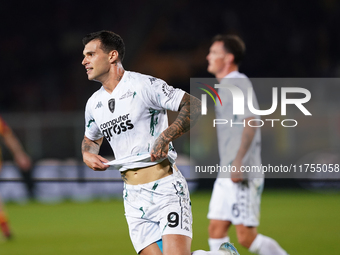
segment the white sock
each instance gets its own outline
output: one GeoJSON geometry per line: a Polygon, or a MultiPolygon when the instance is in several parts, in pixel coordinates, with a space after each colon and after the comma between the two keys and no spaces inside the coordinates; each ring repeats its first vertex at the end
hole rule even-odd
{"type": "Polygon", "coordinates": [[[222,243],[229,242],[230,242],[230,240],[229,236],[225,236],[227,237],[219,238],[209,238],[208,241],[210,249],[210,251],[215,251],[219,250],[220,247],[222,243]]]}
{"type": "Polygon", "coordinates": [[[258,234],[252,243],[249,249],[250,252],[260,255],[287,255],[287,252],[281,248],[279,244],[273,239],[269,237],[259,234],[258,234]]]}
{"type": "Polygon", "coordinates": [[[198,250],[193,252],[190,254],[195,255],[224,255],[226,254],[221,251],[208,251],[198,250]]]}

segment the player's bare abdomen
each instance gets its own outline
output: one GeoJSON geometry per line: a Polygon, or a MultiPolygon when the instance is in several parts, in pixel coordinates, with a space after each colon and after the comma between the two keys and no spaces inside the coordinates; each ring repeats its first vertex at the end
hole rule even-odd
{"type": "Polygon", "coordinates": [[[126,183],[132,185],[144,184],[147,183],[152,182],[170,175],[173,173],[173,170],[170,163],[168,159],[166,159],[162,161],[162,162],[152,166],[143,168],[133,169],[128,170],[121,173],[125,182],[126,183]]]}

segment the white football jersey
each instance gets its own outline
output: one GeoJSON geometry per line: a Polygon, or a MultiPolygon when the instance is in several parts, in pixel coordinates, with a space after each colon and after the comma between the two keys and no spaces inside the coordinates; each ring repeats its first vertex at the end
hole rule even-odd
{"type": "MultiPolygon", "coordinates": [[[[226,119],[229,123],[216,125],[217,131],[219,153],[221,166],[229,166],[235,158],[240,146],[244,127],[243,122],[245,118],[253,117],[256,119],[260,119],[260,117],[250,112],[248,105],[248,88],[253,86],[247,76],[237,71],[229,73],[229,74],[221,80],[221,84],[232,84],[242,90],[244,97],[244,114],[240,115],[233,115],[233,99],[232,94],[229,89],[219,88],[218,93],[221,99],[223,105],[216,104],[215,110],[217,119],[226,119]],[[233,123],[231,127],[231,122],[233,123]]],[[[257,128],[251,145],[243,159],[243,166],[261,166],[261,137],[260,128],[257,128]]],[[[252,98],[254,109],[260,109],[254,92],[253,90],[252,98]]],[[[256,125],[255,123],[251,123],[251,125],[256,125]]],[[[244,124],[248,126],[248,123],[244,124]]]]}
{"type": "MultiPolygon", "coordinates": [[[[168,126],[167,110],[178,111],[180,103],[185,93],[182,89],[176,89],[169,85],[164,81],[160,79],[134,72],[125,71],[121,80],[111,94],[102,87],[91,96],[86,104],[85,117],[85,136],[91,140],[97,140],[104,136],[109,143],[115,155],[115,160],[108,163],[112,166],[108,169],[113,169],[122,171],[133,168],[150,166],[161,161],[151,162],[150,157],[151,150],[156,139],[168,126]]],[[[172,164],[177,156],[171,142],[169,148],[168,159],[172,164]]]]}

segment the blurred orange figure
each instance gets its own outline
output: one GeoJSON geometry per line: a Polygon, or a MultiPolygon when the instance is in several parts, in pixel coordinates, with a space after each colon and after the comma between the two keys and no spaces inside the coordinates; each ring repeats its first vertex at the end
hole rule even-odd
{"type": "MultiPolygon", "coordinates": [[[[32,165],[30,157],[26,153],[23,148],[21,144],[15,135],[12,130],[0,116],[0,137],[1,139],[12,154],[15,162],[22,171],[29,171],[32,165]]],[[[12,236],[9,226],[8,219],[5,213],[3,204],[0,197],[0,227],[6,239],[10,239],[12,236]]],[[[2,166],[1,147],[0,149],[0,171],[2,166]]]]}

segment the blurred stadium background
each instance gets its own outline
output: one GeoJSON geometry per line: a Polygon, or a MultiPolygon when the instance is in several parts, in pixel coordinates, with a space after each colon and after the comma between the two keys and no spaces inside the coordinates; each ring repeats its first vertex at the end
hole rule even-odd
{"type": "MultiPolygon", "coordinates": [[[[121,35],[126,44],[125,69],[152,75],[190,92],[190,77],[213,77],[206,72],[207,63],[206,58],[212,37],[219,33],[237,33],[244,39],[247,47],[246,59],[239,69],[250,77],[304,77],[335,78],[340,76],[340,2],[335,0],[291,1],[278,0],[242,1],[195,1],[191,0],[159,1],[62,1],[6,1],[1,4],[1,66],[0,114],[14,130],[35,162],[35,166],[31,172],[32,178],[73,178],[74,182],[36,182],[32,193],[24,183],[7,181],[23,177],[12,163],[10,153],[3,147],[4,166],[0,175],[0,194],[7,203],[7,210],[17,238],[12,243],[0,244],[0,254],[92,254],[97,251],[103,254],[133,254],[132,246],[128,237],[120,197],[122,186],[121,182],[85,182],[85,178],[116,178],[120,175],[114,172],[95,174],[82,164],[80,147],[84,131],[84,107],[89,96],[100,86],[96,83],[88,81],[84,69],[81,64],[83,47],[81,40],[85,34],[104,29],[113,31],[121,35]],[[125,250],[119,251],[117,245],[124,243],[125,250]]],[[[267,179],[263,198],[261,231],[275,237],[292,254],[318,254],[325,251],[314,246],[318,242],[329,247],[328,254],[338,254],[335,250],[336,242],[340,238],[339,211],[339,182],[332,180],[318,182],[298,179],[267,179]]],[[[278,164],[295,163],[302,159],[312,160],[319,157],[339,164],[340,121],[338,96],[340,92],[340,86],[320,86],[313,88],[318,99],[319,118],[313,120],[320,125],[305,126],[304,133],[286,132],[266,129],[262,130],[262,157],[264,163],[278,164]]],[[[191,184],[194,206],[194,248],[207,248],[207,207],[213,180],[205,179],[191,184]]],[[[187,164],[189,138],[188,134],[174,142],[181,159],[179,165],[185,168],[187,164]]],[[[110,148],[105,143],[100,154],[111,155],[110,148]]]]}

